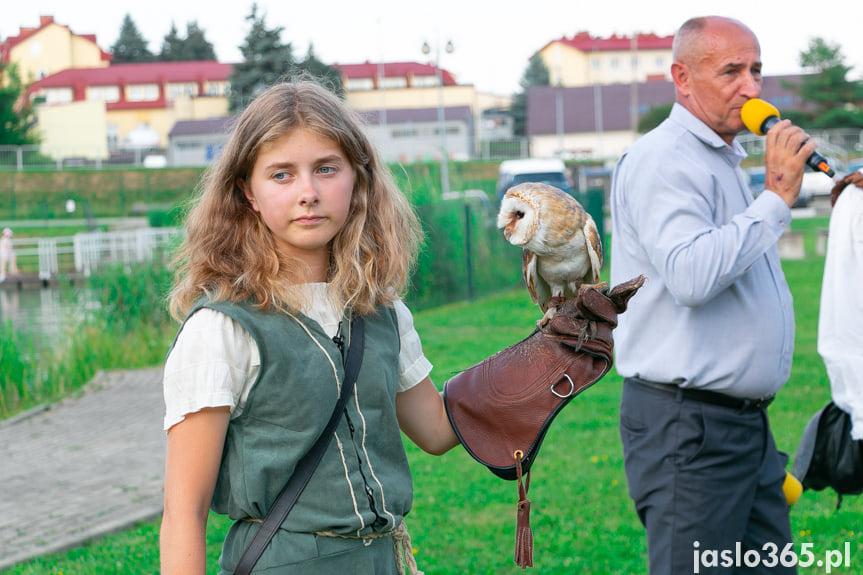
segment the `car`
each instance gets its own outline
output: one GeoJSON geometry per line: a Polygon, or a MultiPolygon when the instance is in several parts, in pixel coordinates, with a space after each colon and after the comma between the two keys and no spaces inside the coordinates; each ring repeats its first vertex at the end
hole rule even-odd
{"type": "Polygon", "coordinates": [[[803,176],[801,187],[801,195],[806,194],[813,198],[829,196],[834,185],[833,180],[823,172],[817,171],[811,171],[807,169],[803,176]]]}
{"type": "MultiPolygon", "coordinates": [[[[803,208],[808,206],[811,202],[813,198],[813,189],[822,183],[820,179],[827,179],[832,188],[832,181],[821,173],[819,178],[813,178],[813,176],[819,176],[819,173],[807,171],[804,175],[804,182],[808,182],[808,185],[801,185],[801,191],[797,200],[791,208],[803,208]],[[807,173],[809,175],[807,180],[807,173]]],[[[754,196],[758,195],[764,190],[765,184],[765,167],[751,167],[747,171],[749,178],[749,186],[754,196]]]]}
{"type": "Polygon", "coordinates": [[[847,173],[851,173],[857,171],[863,172],[863,158],[856,158],[858,159],[850,160],[847,164],[847,173]]]}
{"type": "Polygon", "coordinates": [[[528,159],[507,160],[500,163],[496,193],[498,200],[502,199],[506,191],[513,186],[526,182],[537,182],[557,187],[572,195],[572,188],[567,168],[562,160],[557,158],[526,158],[528,159]]]}

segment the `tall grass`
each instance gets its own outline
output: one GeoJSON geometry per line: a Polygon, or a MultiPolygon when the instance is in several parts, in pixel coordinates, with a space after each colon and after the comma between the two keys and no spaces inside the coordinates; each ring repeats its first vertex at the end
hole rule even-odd
{"type": "Polygon", "coordinates": [[[32,338],[7,325],[0,337],[0,420],[42,403],[54,401],[81,388],[100,370],[115,368],[132,368],[157,364],[163,359],[176,326],[168,316],[163,301],[170,279],[170,272],[163,266],[155,264],[136,268],[134,275],[121,267],[113,267],[102,271],[81,287],[93,309],[80,310],[61,320],[62,332],[55,346],[38,349],[39,361],[34,361],[35,352],[32,338]]]}

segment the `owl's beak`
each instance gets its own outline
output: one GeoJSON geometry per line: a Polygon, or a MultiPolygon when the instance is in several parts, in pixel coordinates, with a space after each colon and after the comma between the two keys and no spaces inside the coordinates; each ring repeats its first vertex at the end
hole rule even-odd
{"type": "Polygon", "coordinates": [[[513,223],[511,221],[510,223],[506,225],[503,231],[503,234],[506,240],[509,241],[511,237],[513,232],[512,227],[513,227],[513,223]]]}

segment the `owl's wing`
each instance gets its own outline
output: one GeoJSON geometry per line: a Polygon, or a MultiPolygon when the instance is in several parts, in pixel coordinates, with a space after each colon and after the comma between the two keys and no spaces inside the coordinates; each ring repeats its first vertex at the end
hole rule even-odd
{"type": "Polygon", "coordinates": [[[533,302],[540,306],[542,311],[546,313],[551,294],[551,289],[548,283],[542,278],[537,269],[538,257],[535,253],[527,249],[523,249],[522,268],[523,278],[533,302]]]}
{"type": "Polygon", "coordinates": [[[588,216],[582,229],[585,241],[587,251],[591,265],[591,283],[599,283],[600,274],[603,260],[603,250],[601,238],[595,223],[593,219],[588,216]]]}

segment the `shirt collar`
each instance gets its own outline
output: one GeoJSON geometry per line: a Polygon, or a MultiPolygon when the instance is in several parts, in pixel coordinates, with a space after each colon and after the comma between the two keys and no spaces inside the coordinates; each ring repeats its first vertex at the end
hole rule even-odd
{"type": "Polygon", "coordinates": [[[747,156],[746,152],[740,144],[737,139],[733,140],[731,145],[727,144],[718,134],[683,106],[675,102],[673,105],[669,118],[680,125],[704,143],[718,151],[724,151],[729,157],[735,165],[739,165],[747,156]]]}

